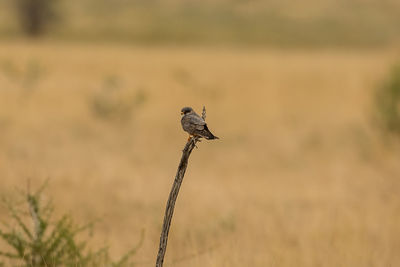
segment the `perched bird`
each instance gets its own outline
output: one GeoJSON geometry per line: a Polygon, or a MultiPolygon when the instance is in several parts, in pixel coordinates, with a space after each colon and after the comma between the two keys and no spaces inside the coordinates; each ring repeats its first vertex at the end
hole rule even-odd
{"type": "Polygon", "coordinates": [[[183,115],[181,121],[182,126],[184,131],[188,132],[190,136],[197,137],[203,137],[209,140],[215,139],[219,139],[219,138],[213,135],[208,128],[206,123],[203,118],[198,115],[191,107],[184,107],[181,111],[181,115],[183,115]]]}

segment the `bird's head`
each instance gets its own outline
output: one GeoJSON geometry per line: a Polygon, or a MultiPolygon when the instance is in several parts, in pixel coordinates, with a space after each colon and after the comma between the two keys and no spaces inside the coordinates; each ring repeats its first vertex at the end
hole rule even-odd
{"type": "Polygon", "coordinates": [[[181,115],[185,115],[194,111],[193,110],[191,107],[185,107],[181,109],[181,115]]]}

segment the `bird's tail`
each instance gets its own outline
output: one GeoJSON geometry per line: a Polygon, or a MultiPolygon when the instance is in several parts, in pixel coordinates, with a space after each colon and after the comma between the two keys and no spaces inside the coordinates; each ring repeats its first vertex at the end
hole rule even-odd
{"type": "Polygon", "coordinates": [[[209,136],[206,136],[206,139],[209,140],[219,139],[219,137],[215,136],[214,136],[211,132],[209,136]]]}
{"type": "Polygon", "coordinates": [[[209,129],[208,128],[206,124],[205,127],[205,128],[203,132],[204,133],[204,137],[208,140],[220,139],[219,138],[219,137],[213,135],[209,129]]]}

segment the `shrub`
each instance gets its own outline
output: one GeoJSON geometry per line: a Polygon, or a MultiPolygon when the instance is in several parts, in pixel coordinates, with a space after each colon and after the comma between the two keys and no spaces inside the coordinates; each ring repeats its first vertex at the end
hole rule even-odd
{"type": "Polygon", "coordinates": [[[124,123],[129,121],[137,110],[147,101],[147,94],[142,88],[135,91],[127,90],[122,87],[121,83],[117,77],[112,76],[105,79],[105,80],[101,89],[91,96],[89,103],[92,113],[98,118],[107,121],[124,123]]]}
{"type": "Polygon", "coordinates": [[[376,93],[376,105],[377,117],[379,125],[386,131],[399,135],[400,133],[400,64],[396,64],[393,68],[390,74],[384,83],[381,85],[376,93]]]}
{"type": "MultiPolygon", "coordinates": [[[[64,215],[59,220],[52,221],[53,208],[49,201],[42,206],[41,195],[45,186],[42,186],[37,192],[33,193],[27,192],[23,194],[24,198],[23,202],[14,202],[3,198],[3,202],[9,212],[13,222],[8,224],[4,224],[7,230],[0,229],[0,240],[3,240],[9,247],[9,251],[0,251],[0,259],[7,260],[14,265],[31,267],[72,266],[130,266],[129,262],[130,258],[137,250],[140,246],[144,235],[137,246],[123,256],[120,260],[115,262],[111,260],[107,247],[94,251],[85,248],[89,240],[77,241],[77,236],[92,229],[93,223],[82,226],[75,224],[69,215],[64,215]],[[25,209],[20,204],[26,204],[25,209]]],[[[1,261],[0,266],[5,265],[1,261]]]]}

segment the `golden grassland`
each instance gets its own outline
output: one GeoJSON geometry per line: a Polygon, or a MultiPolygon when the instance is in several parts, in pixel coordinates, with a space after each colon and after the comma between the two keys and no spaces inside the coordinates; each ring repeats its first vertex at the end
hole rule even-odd
{"type": "MultiPolygon", "coordinates": [[[[394,51],[349,51],[329,50],[319,51],[205,48],[197,47],[132,47],[120,45],[85,45],[44,42],[27,43],[21,42],[0,43],[0,194],[13,194],[15,187],[25,188],[29,178],[34,186],[39,186],[47,177],[51,179],[46,196],[53,199],[58,213],[70,212],[77,221],[82,223],[98,218],[103,220],[96,227],[93,246],[109,243],[113,255],[120,255],[138,242],[141,230],[145,230],[144,244],[134,258],[140,267],[154,265],[166,201],[187,135],[180,129],[180,108],[189,104],[200,112],[203,104],[207,107],[209,128],[222,139],[211,142],[203,141],[192,155],[175,211],[166,258],[166,266],[399,266],[400,262],[400,156],[398,144],[381,141],[370,120],[373,91],[386,74],[397,55],[394,51]]],[[[6,220],[4,209],[0,209],[0,220],[6,220]]]]}

